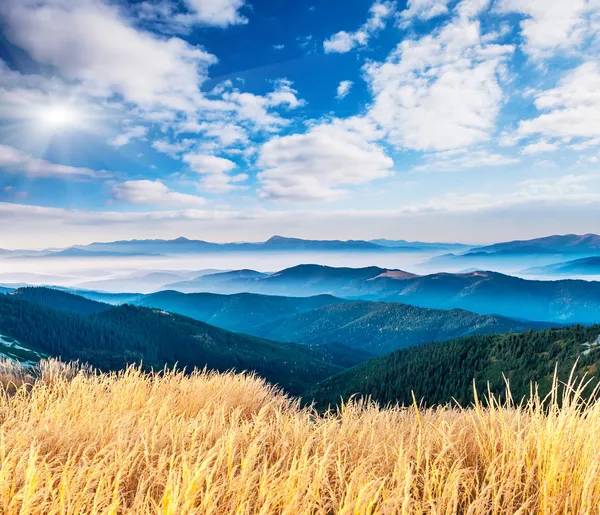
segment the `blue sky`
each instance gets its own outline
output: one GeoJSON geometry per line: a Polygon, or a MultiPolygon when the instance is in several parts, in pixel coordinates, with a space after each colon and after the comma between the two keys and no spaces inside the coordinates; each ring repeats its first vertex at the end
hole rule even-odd
{"type": "Polygon", "coordinates": [[[481,242],[569,232],[597,232],[600,212],[600,2],[594,0],[475,0],[321,1],[278,2],[263,0],[5,0],[0,6],[0,247],[42,247],[111,239],[184,236],[217,241],[264,239],[274,234],[314,238],[395,238],[481,242]]]}

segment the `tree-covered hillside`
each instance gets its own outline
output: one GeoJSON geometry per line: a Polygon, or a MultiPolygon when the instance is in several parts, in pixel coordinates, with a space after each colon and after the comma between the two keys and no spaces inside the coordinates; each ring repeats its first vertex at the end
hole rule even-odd
{"type": "Polygon", "coordinates": [[[574,327],[508,334],[477,335],[405,349],[366,362],[326,380],[305,392],[303,396],[306,402],[315,401],[322,408],[354,395],[369,396],[382,404],[393,403],[409,404],[413,402],[412,391],[418,401],[422,399],[427,405],[452,402],[454,398],[463,405],[473,402],[473,380],[480,394],[487,392],[488,381],[492,392],[501,396],[505,391],[504,374],[510,381],[511,390],[516,400],[528,395],[531,382],[539,382],[542,395],[549,391],[554,370],[557,363],[559,377],[566,381],[574,364],[580,377],[585,374],[596,375],[600,369],[600,326],[585,327],[578,325],[574,327]]]}
{"type": "Polygon", "coordinates": [[[9,294],[21,300],[28,301],[51,308],[55,310],[62,311],[84,315],[89,315],[99,313],[111,309],[110,305],[100,302],[92,300],[67,292],[49,288],[41,287],[28,287],[18,289],[9,294]]]}
{"type": "Polygon", "coordinates": [[[243,332],[256,335],[257,329],[267,323],[278,322],[289,317],[328,305],[349,302],[345,300],[327,295],[323,295],[311,297],[286,297],[244,293],[229,295],[206,293],[191,293],[187,294],[174,291],[162,291],[157,293],[146,295],[131,303],[138,305],[158,308],[189,317],[236,332],[243,332]]]}
{"type": "Polygon", "coordinates": [[[330,305],[261,326],[252,334],[283,341],[291,341],[307,343],[341,342],[347,346],[364,350],[374,355],[384,354],[400,349],[432,341],[446,339],[473,334],[497,333],[521,331],[531,328],[547,327],[547,324],[518,321],[499,316],[481,315],[458,309],[450,310],[441,310],[421,308],[399,303],[369,302],[351,302],[342,304],[330,305]]]}
{"type": "MultiPolygon", "coordinates": [[[[276,342],[230,332],[184,317],[152,309],[130,306],[116,307],[95,315],[87,316],[56,310],[7,295],[0,295],[0,334],[16,339],[24,346],[67,360],[81,360],[105,370],[119,369],[130,363],[142,363],[147,367],[171,366],[209,368],[219,370],[254,370],[271,382],[279,384],[291,393],[297,393],[311,384],[343,370],[341,366],[325,360],[334,359],[341,360],[335,350],[276,342]]],[[[351,359],[349,365],[359,361],[351,359]]]]}

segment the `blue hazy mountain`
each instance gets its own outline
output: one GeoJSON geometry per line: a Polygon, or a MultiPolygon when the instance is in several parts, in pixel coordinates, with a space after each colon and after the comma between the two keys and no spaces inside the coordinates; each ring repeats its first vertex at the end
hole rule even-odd
{"type": "Polygon", "coordinates": [[[526,322],[490,315],[480,315],[457,309],[448,311],[421,308],[398,303],[355,301],[324,295],[309,297],[286,297],[244,293],[231,295],[204,293],[186,294],[174,291],[164,291],[144,296],[133,302],[136,305],[156,308],[186,316],[229,330],[281,341],[323,345],[333,342],[376,355],[429,341],[451,338],[464,335],[497,332],[513,332],[534,328],[549,327],[546,323],[526,322]]]}
{"type": "Polygon", "coordinates": [[[139,240],[125,240],[109,242],[97,242],[86,245],[77,245],[64,249],[40,251],[6,251],[6,255],[18,257],[29,255],[55,257],[111,257],[123,255],[168,255],[231,252],[368,252],[416,252],[439,251],[468,247],[458,244],[395,241],[389,240],[366,241],[362,240],[310,240],[285,237],[276,235],[263,242],[250,242],[216,243],[182,237],[170,240],[157,239],[139,240]]]}
{"type": "Polygon", "coordinates": [[[289,296],[308,296],[326,294],[346,298],[404,303],[422,307],[441,309],[459,308],[482,314],[496,314],[512,318],[535,320],[559,323],[592,323],[600,321],[600,283],[577,280],[543,281],[523,279],[495,272],[479,271],[468,273],[439,273],[420,276],[399,270],[390,270],[377,267],[357,268],[337,268],[318,265],[299,265],[276,273],[252,278],[233,278],[215,284],[209,275],[187,286],[180,287],[182,291],[196,290],[218,293],[240,293],[245,292],[289,296]]]}
{"type": "Polygon", "coordinates": [[[586,257],[600,256],[600,236],[594,234],[572,235],[557,235],[527,240],[518,240],[477,247],[464,252],[448,252],[438,256],[434,256],[424,263],[429,267],[436,267],[438,270],[475,267],[487,269],[499,268],[503,270],[510,269],[519,270],[524,268],[539,267],[556,263],[562,259],[565,260],[586,257]]]}
{"type": "Polygon", "coordinates": [[[600,236],[595,234],[575,235],[577,234],[569,234],[567,235],[556,235],[528,240],[518,240],[495,244],[487,246],[479,247],[474,252],[513,254],[533,254],[537,253],[556,254],[600,254],[600,236]]]}
{"type": "Polygon", "coordinates": [[[556,263],[544,266],[529,268],[523,272],[526,273],[548,275],[600,275],[600,256],[595,256],[593,257],[581,258],[579,259],[556,263]]]}
{"type": "Polygon", "coordinates": [[[455,250],[455,251],[466,250],[475,247],[474,245],[468,245],[460,243],[425,242],[398,240],[380,239],[369,240],[369,242],[380,246],[399,249],[405,249],[407,248],[433,252],[455,250]]]}

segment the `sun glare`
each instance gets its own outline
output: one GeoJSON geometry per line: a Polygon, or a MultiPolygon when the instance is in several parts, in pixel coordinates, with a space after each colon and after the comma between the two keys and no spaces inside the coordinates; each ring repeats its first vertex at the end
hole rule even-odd
{"type": "Polygon", "coordinates": [[[44,127],[57,129],[58,128],[63,128],[76,125],[80,117],[75,109],[69,106],[58,105],[54,105],[43,109],[40,113],[40,117],[44,127]]]}

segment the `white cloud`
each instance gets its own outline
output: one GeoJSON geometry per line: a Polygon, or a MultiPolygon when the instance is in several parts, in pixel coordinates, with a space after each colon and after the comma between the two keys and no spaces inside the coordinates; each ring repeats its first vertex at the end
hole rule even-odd
{"type": "Polygon", "coordinates": [[[241,188],[234,183],[245,181],[249,177],[245,174],[228,175],[228,173],[237,167],[236,163],[228,159],[212,155],[193,153],[183,156],[183,161],[188,164],[192,170],[202,175],[202,177],[198,185],[199,189],[206,192],[215,194],[224,193],[241,188]]]}
{"type": "Polygon", "coordinates": [[[367,20],[357,31],[353,32],[339,31],[323,42],[323,46],[325,53],[344,53],[348,52],[354,48],[367,45],[370,38],[377,32],[384,28],[387,20],[395,12],[395,2],[377,0],[371,7],[369,11],[369,16],[367,20]]]}
{"type": "Polygon", "coordinates": [[[238,174],[233,176],[222,174],[209,174],[202,177],[198,185],[199,190],[215,194],[221,194],[230,192],[237,189],[243,189],[243,187],[236,184],[242,182],[248,179],[248,174],[238,174]]]}
{"type": "Polygon", "coordinates": [[[233,118],[239,123],[247,123],[252,130],[265,130],[274,132],[289,124],[289,120],[285,119],[277,112],[272,109],[281,107],[292,109],[302,106],[305,102],[297,97],[297,91],[292,88],[290,82],[284,79],[279,79],[276,83],[275,89],[271,92],[264,96],[254,94],[246,92],[241,92],[237,89],[226,89],[221,92],[222,99],[229,104],[229,108],[233,113],[233,118]]]}
{"type": "MultiPolygon", "coordinates": [[[[370,63],[365,68],[365,76],[374,95],[374,101],[368,115],[387,131],[388,141],[399,147],[423,151],[437,151],[464,147],[489,140],[495,132],[497,117],[503,101],[503,91],[500,83],[505,70],[505,62],[515,49],[511,46],[494,44],[482,36],[479,23],[459,14],[450,22],[434,33],[415,39],[404,39],[383,63],[370,63]]],[[[469,9],[461,9],[462,2],[457,8],[459,13],[474,11],[473,5],[469,4],[469,9]]]]}
{"type": "Polygon", "coordinates": [[[148,129],[143,126],[135,126],[126,129],[125,132],[117,136],[109,141],[108,143],[113,146],[120,147],[128,144],[131,140],[136,139],[142,138],[147,135],[148,129]]]}
{"type": "Polygon", "coordinates": [[[285,48],[285,45],[283,44],[274,44],[276,45],[272,45],[273,49],[277,50],[281,50],[285,48]]]}
{"type": "Polygon", "coordinates": [[[567,140],[574,138],[580,138],[579,146],[596,141],[600,138],[600,63],[589,61],[566,73],[555,88],[536,93],[534,102],[537,109],[542,112],[538,117],[520,121],[516,133],[512,138],[512,142],[535,135],[541,135],[547,138],[560,138],[567,140]]]}
{"type": "Polygon", "coordinates": [[[123,201],[134,204],[177,207],[194,206],[204,205],[205,201],[202,197],[172,191],[159,180],[134,180],[115,185],[112,189],[112,195],[117,200],[123,201]]]}
{"type": "Polygon", "coordinates": [[[190,139],[185,139],[172,143],[166,140],[157,140],[153,141],[151,146],[157,151],[168,155],[174,158],[178,158],[180,154],[184,152],[189,150],[193,145],[194,141],[190,139]]]}
{"type": "Polygon", "coordinates": [[[189,9],[192,11],[194,19],[203,24],[221,27],[226,27],[230,25],[245,24],[249,20],[238,11],[245,5],[245,0],[184,0],[189,9]]]}
{"type": "Polygon", "coordinates": [[[496,10],[500,12],[522,14],[525,18],[520,24],[523,37],[525,39],[524,50],[530,57],[537,60],[550,57],[560,50],[571,50],[577,47],[589,37],[593,37],[597,28],[593,23],[593,17],[600,17],[600,4],[595,0],[499,0],[496,5],[496,10]]]}
{"type": "Polygon", "coordinates": [[[64,77],[80,81],[83,88],[90,94],[105,97],[117,94],[145,109],[154,109],[161,107],[177,110],[192,110],[203,100],[198,86],[206,77],[207,67],[217,61],[213,55],[176,37],[165,39],[154,34],[136,29],[119,11],[116,5],[109,5],[97,0],[6,0],[0,8],[0,13],[5,20],[6,34],[10,41],[25,49],[36,61],[57,67],[64,77]]]}
{"type": "Polygon", "coordinates": [[[33,157],[7,145],[0,145],[0,167],[6,171],[12,173],[17,173],[35,177],[74,178],[106,178],[111,176],[110,172],[103,170],[95,170],[83,167],[76,167],[52,163],[43,159],[33,157]]]}
{"type": "Polygon", "coordinates": [[[198,173],[205,174],[219,174],[229,172],[237,166],[233,161],[212,155],[194,154],[187,154],[182,160],[189,165],[191,169],[198,173]]]}
{"type": "Polygon", "coordinates": [[[249,143],[248,135],[245,129],[233,123],[230,123],[219,121],[213,122],[204,122],[197,124],[194,128],[194,132],[202,133],[205,136],[217,140],[220,146],[227,148],[238,143],[245,144],[249,143]]]}
{"type": "Polygon", "coordinates": [[[135,9],[138,17],[145,22],[155,24],[164,32],[189,32],[195,25],[212,26],[223,28],[233,25],[245,24],[249,21],[240,11],[245,5],[245,0],[185,0],[181,3],[177,3],[170,0],[147,0],[129,7],[135,9]]]}
{"type": "Polygon", "coordinates": [[[451,0],[408,0],[406,9],[399,13],[399,17],[400,25],[406,27],[409,23],[411,19],[415,18],[423,20],[428,20],[447,13],[448,11],[448,5],[451,0]]]}
{"type": "Polygon", "coordinates": [[[394,162],[388,157],[380,146],[373,142],[376,129],[363,119],[355,119],[339,120],[314,126],[306,133],[273,138],[261,147],[257,165],[263,170],[258,175],[261,185],[260,193],[263,197],[275,200],[298,201],[320,201],[333,200],[342,196],[346,193],[342,186],[361,184],[389,176],[394,162]]]}
{"type": "Polygon", "coordinates": [[[351,89],[354,83],[353,81],[347,80],[342,80],[339,84],[336,91],[336,98],[338,99],[342,99],[346,96],[347,96],[351,89]]]}
{"type": "Polygon", "coordinates": [[[559,149],[559,145],[555,143],[551,143],[545,140],[541,140],[534,143],[530,143],[522,148],[521,153],[527,155],[542,153],[551,152],[555,151],[559,149]]]}
{"type": "Polygon", "coordinates": [[[453,150],[433,153],[426,156],[427,163],[413,168],[417,171],[433,170],[442,171],[454,171],[473,168],[480,168],[484,169],[494,166],[503,166],[512,165],[518,163],[519,159],[497,153],[480,150],[467,152],[462,150],[453,150]]]}

